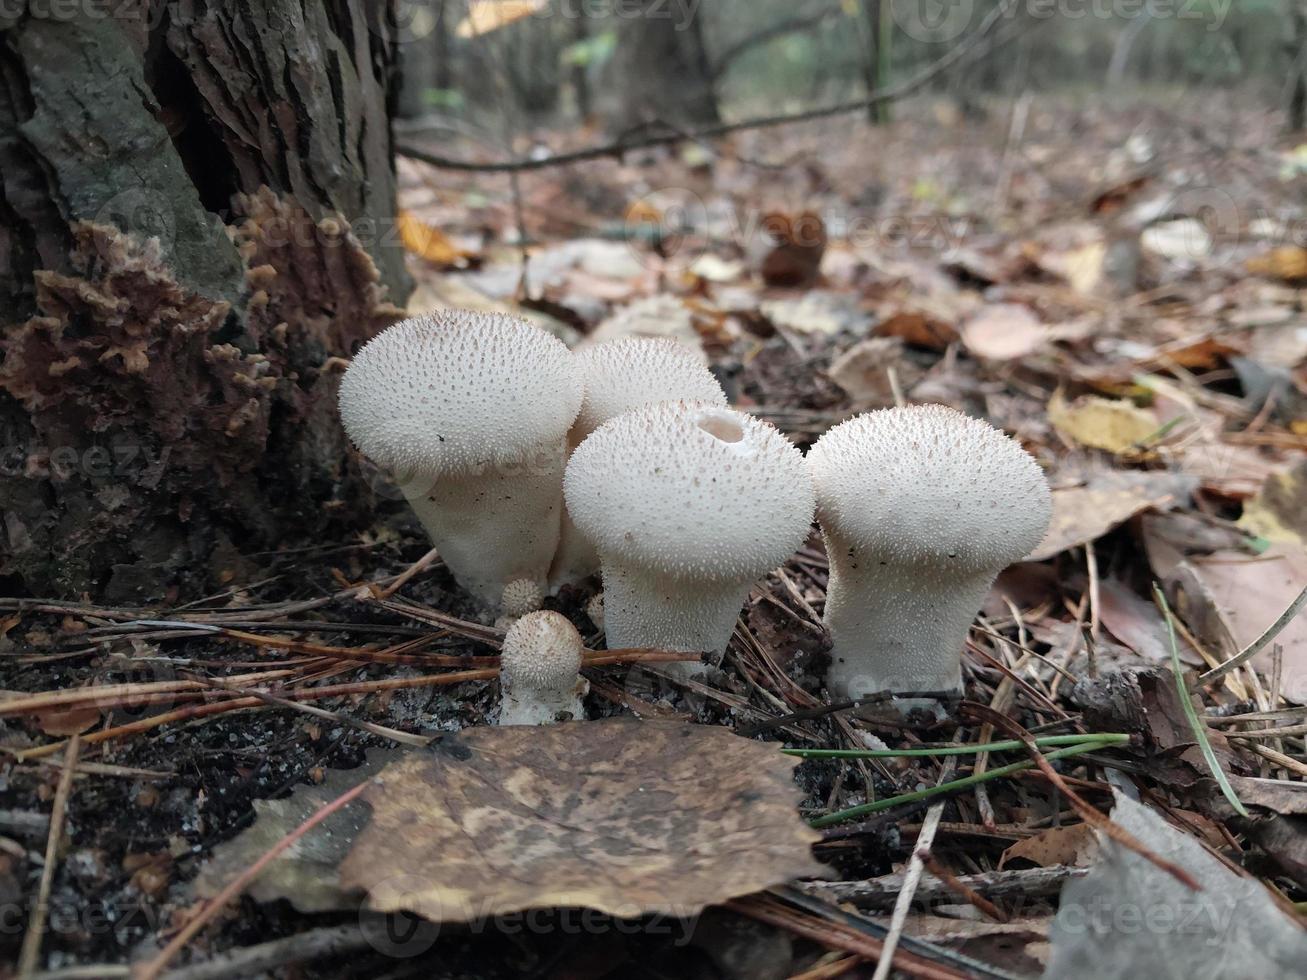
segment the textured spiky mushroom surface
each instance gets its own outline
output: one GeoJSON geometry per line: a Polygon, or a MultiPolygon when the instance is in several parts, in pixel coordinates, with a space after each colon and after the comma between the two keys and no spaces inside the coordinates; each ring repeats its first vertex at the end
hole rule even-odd
{"type": "Polygon", "coordinates": [[[504,616],[518,618],[541,608],[544,596],[539,583],[529,579],[518,579],[508,583],[504,588],[501,603],[501,610],[504,616]]]}
{"type": "Polygon", "coordinates": [[[403,321],[380,334],[361,349],[342,380],[339,408],[348,434],[362,452],[391,471],[457,581],[489,609],[499,609],[505,586],[519,578],[543,584],[559,541],[562,511],[562,475],[567,453],[566,437],[584,395],[576,360],[560,341],[525,321],[503,315],[464,311],[446,311],[403,321]]]}
{"type": "Polygon", "coordinates": [[[1015,441],[987,423],[941,405],[923,405],[870,412],[832,427],[812,448],[807,457],[816,483],[818,518],[824,528],[846,542],[896,560],[982,568],[1006,565],[1025,556],[1039,543],[1051,517],[1051,496],[1040,465],[1015,441]]]}
{"type": "Polygon", "coordinates": [[[930,405],[874,411],[833,427],[813,446],[807,457],[817,489],[817,516],[825,538],[830,567],[825,619],[834,643],[828,683],[836,698],[854,698],[885,690],[901,692],[956,691],[961,687],[960,654],[968,629],[999,570],[1027,555],[1041,540],[1051,517],[1051,495],[1039,465],[1020,445],[990,425],[946,407],[930,405]]]}
{"type": "Polygon", "coordinates": [[[565,477],[565,497],[573,522],[601,554],[605,596],[605,625],[609,647],[656,647],[685,651],[724,650],[750,584],[793,554],[809,532],[814,500],[811,478],[800,453],[773,426],[745,414],[709,404],[674,402],[649,406],[620,416],[602,425],[573,452],[565,477]]]}
{"type": "MultiPolygon", "coordinates": [[[[602,424],[622,414],[647,405],[676,400],[693,401],[725,407],[727,399],[719,383],[695,352],[683,344],[670,339],[630,337],[581,349],[575,354],[583,376],[586,390],[582,406],[569,434],[569,443],[575,446],[602,424]]],[[[600,568],[598,553],[564,513],[560,545],[551,568],[550,585],[555,588],[585,579],[600,568]]]]}
{"type": "Polygon", "coordinates": [[[576,442],[608,420],[645,405],[674,400],[697,401],[723,406],[728,402],[721,386],[696,353],[685,345],[671,339],[630,337],[585,348],[575,354],[585,381],[585,396],[572,430],[576,442]]]}
{"type": "Polygon", "coordinates": [[[507,630],[501,652],[501,724],[542,724],[554,721],[561,711],[579,719],[584,717],[579,695],[582,683],[578,675],[582,664],[584,646],[579,633],[567,618],[552,610],[527,613],[507,630]]]}
{"type": "Polygon", "coordinates": [[[340,409],[345,428],[354,444],[373,461],[396,472],[437,476],[463,473],[489,461],[518,460],[538,446],[561,440],[574,421],[583,396],[583,382],[571,353],[561,341],[524,320],[496,313],[452,310],[411,318],[386,329],[359,350],[341,382],[340,409]]]}

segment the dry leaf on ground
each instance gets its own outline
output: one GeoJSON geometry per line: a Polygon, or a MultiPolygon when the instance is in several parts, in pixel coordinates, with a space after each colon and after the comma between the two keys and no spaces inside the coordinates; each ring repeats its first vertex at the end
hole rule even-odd
{"type": "MultiPolygon", "coordinates": [[[[1307,582],[1307,550],[1298,545],[1279,543],[1256,557],[1233,551],[1219,551],[1197,559],[1182,562],[1172,573],[1184,603],[1177,608],[1184,619],[1223,658],[1253,643],[1290,605],[1307,582]]],[[[1272,645],[1282,649],[1282,694],[1291,700],[1307,704],[1307,615],[1299,614],[1280,631],[1273,644],[1257,654],[1250,663],[1268,675],[1272,668],[1272,645]]]]}
{"type": "Polygon", "coordinates": [[[535,728],[477,728],[446,736],[431,753],[412,754],[385,769],[366,795],[374,814],[340,869],[342,884],[367,891],[379,911],[411,911],[435,921],[460,921],[535,907],[582,906],[629,918],[654,911],[688,916],[706,906],[798,877],[822,874],[809,849],[818,836],[795,812],[800,795],[790,773],[796,761],[780,755],[773,746],[741,738],[721,727],[620,718],[535,728]]]}
{"type": "Polygon", "coordinates": [[[1048,402],[1048,419],[1063,437],[1080,446],[1101,449],[1120,454],[1137,449],[1160,428],[1159,422],[1153,413],[1126,400],[1114,400],[1093,396],[1085,396],[1067,405],[1059,392],[1048,402]]]}
{"type": "MultiPolygon", "coordinates": [[[[356,799],[323,821],[289,849],[273,860],[247,891],[259,903],[287,899],[301,912],[310,913],[357,907],[359,898],[350,898],[339,885],[339,865],[368,817],[367,805],[356,799]]],[[[330,770],[321,784],[300,786],[286,799],[253,801],[257,819],[250,828],[216,847],[211,858],[202,868],[192,886],[198,897],[213,898],[225,885],[322,807],[380,771],[386,764],[403,756],[398,750],[372,751],[362,766],[347,770],[330,770]]]]}
{"type": "Polygon", "coordinates": [[[409,212],[401,210],[396,215],[396,223],[400,238],[406,250],[440,268],[462,268],[468,265],[474,254],[458,247],[440,229],[425,222],[409,212]]]}
{"type": "Polygon", "coordinates": [[[961,335],[964,343],[970,352],[978,357],[993,360],[1009,360],[1028,356],[1040,348],[1048,339],[1048,330],[1027,307],[1015,304],[994,304],[981,310],[963,326],[961,335]]]}
{"type": "Polygon", "coordinates": [[[1046,537],[1027,559],[1037,561],[1054,556],[1069,548],[1092,541],[1144,510],[1174,506],[1187,498],[1195,482],[1189,477],[1158,472],[1101,471],[1090,476],[1085,485],[1055,489],[1053,493],[1053,515],[1046,537]]]}
{"type": "Polygon", "coordinates": [[[904,358],[904,342],[895,337],[873,337],[858,342],[835,358],[827,372],[828,376],[846,393],[858,408],[886,407],[895,404],[894,390],[890,380],[890,368],[896,372],[900,391],[908,390],[922,378],[923,372],[912,362],[904,358]]]}
{"type": "Polygon", "coordinates": [[[1051,828],[1032,837],[1017,842],[1004,851],[998,863],[1000,869],[1016,859],[1028,861],[1040,867],[1061,866],[1086,866],[1092,863],[1098,852],[1098,843],[1095,831],[1088,824],[1080,824],[1051,828]]]}
{"type": "MultiPolygon", "coordinates": [[[[1169,634],[1164,621],[1155,604],[1139,595],[1124,583],[1115,579],[1108,579],[1100,583],[1098,612],[1103,626],[1121,642],[1152,663],[1167,664],[1170,657],[1169,634]]],[[[1201,666],[1205,664],[1201,656],[1186,639],[1177,636],[1177,642],[1182,660],[1192,665],[1201,666]]]]}
{"type": "Polygon", "coordinates": [[[1236,874],[1188,835],[1173,829],[1155,812],[1116,790],[1112,820],[1156,853],[1181,865],[1199,880],[1203,890],[1195,892],[1144,858],[1105,839],[1102,843],[1103,857],[1086,877],[1071,881],[1064,889],[1051,932],[1052,952],[1044,976],[1050,980],[1151,976],[1200,978],[1298,976],[1307,960],[1307,932],[1283,912],[1260,882],[1236,874]]]}
{"type": "Polygon", "coordinates": [[[1266,480],[1257,496],[1246,503],[1239,525],[1251,533],[1277,542],[1307,544],[1307,460],[1303,460],[1290,470],[1271,474],[1266,480]]]}

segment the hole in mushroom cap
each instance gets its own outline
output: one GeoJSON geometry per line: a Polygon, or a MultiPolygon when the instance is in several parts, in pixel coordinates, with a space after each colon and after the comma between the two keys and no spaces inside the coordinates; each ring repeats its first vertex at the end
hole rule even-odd
{"type": "Polygon", "coordinates": [[[730,415],[710,413],[701,416],[698,420],[698,427],[720,441],[728,443],[737,443],[743,440],[744,432],[739,423],[730,415]]]}

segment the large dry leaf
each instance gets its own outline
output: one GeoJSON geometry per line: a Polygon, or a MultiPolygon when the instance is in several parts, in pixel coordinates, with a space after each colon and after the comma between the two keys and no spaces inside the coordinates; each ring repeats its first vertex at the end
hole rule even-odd
{"type": "MultiPolygon", "coordinates": [[[[1284,543],[1276,544],[1256,558],[1242,552],[1224,551],[1179,563],[1173,574],[1183,602],[1181,614],[1185,621],[1223,657],[1250,645],[1289,607],[1307,581],[1307,551],[1302,546],[1284,543]]],[[[1251,664],[1266,675],[1272,672],[1274,645],[1282,649],[1282,692],[1285,697],[1307,705],[1307,614],[1300,614],[1286,624],[1272,644],[1254,657],[1251,664]]]]}
{"type": "MultiPolygon", "coordinates": [[[[1101,581],[1098,610],[1103,626],[1122,643],[1150,662],[1157,664],[1167,664],[1170,658],[1169,634],[1165,623],[1156,605],[1141,596],[1124,583],[1114,578],[1101,581]]],[[[1192,665],[1205,666],[1202,657],[1184,637],[1176,637],[1181,660],[1192,665]]]]}
{"type": "Polygon", "coordinates": [[[550,726],[477,728],[446,736],[431,753],[412,754],[384,770],[366,795],[374,814],[340,869],[343,886],[365,888],[378,911],[411,911],[436,921],[463,921],[536,907],[578,906],[626,917],[655,912],[685,916],[716,903],[798,877],[822,874],[809,849],[819,835],[798,818],[791,760],[770,745],[741,738],[720,727],[616,718],[550,726]]]}
{"type": "Polygon", "coordinates": [[[1084,485],[1055,489],[1052,494],[1053,512],[1049,528],[1044,539],[1028,558],[1038,561],[1054,556],[1069,548],[1092,541],[1144,510],[1170,507],[1187,500],[1196,481],[1186,476],[1157,472],[1103,471],[1092,475],[1084,485]]]}
{"type": "Polygon", "coordinates": [[[1235,873],[1190,836],[1171,827],[1155,812],[1116,790],[1112,820],[1151,850],[1177,863],[1201,882],[1202,891],[1192,890],[1144,858],[1104,838],[1102,858],[1087,876],[1070,881],[1063,890],[1051,933],[1052,953],[1044,977],[1048,980],[1073,980],[1108,977],[1158,977],[1211,978],[1301,976],[1307,957],[1307,933],[1277,905],[1261,882],[1235,873]]]}

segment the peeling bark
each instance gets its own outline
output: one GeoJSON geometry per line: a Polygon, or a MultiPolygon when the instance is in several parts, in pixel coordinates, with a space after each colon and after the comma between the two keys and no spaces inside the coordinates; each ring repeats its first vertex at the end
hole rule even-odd
{"type": "Polygon", "coordinates": [[[394,179],[387,110],[394,50],[384,5],[355,0],[129,2],[69,8],[41,3],[0,21],[0,592],[101,596],[107,601],[147,601],[174,589],[189,594],[222,580],[233,553],[264,549],[369,519],[373,499],[334,417],[339,361],[394,318],[408,285],[393,227],[394,179]]]}

